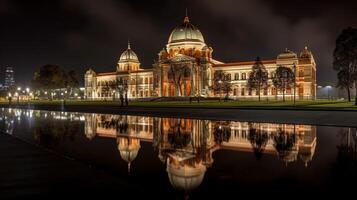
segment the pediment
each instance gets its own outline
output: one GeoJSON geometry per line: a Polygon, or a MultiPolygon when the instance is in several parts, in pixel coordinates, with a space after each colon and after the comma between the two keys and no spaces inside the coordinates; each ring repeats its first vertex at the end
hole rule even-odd
{"type": "Polygon", "coordinates": [[[194,62],[195,60],[195,58],[185,55],[181,54],[179,54],[175,55],[175,56],[164,61],[164,63],[170,63],[185,62],[194,62]]]}

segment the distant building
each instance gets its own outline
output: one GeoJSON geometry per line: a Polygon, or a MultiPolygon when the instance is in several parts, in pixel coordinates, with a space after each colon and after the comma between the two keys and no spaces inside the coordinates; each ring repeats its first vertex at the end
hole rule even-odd
{"type": "Polygon", "coordinates": [[[11,86],[15,85],[14,72],[13,68],[11,67],[6,67],[5,74],[5,80],[4,87],[7,88],[11,86]]]}

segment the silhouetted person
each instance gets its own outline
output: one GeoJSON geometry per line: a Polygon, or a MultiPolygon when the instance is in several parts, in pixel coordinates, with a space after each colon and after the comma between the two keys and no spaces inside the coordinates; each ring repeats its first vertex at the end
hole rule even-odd
{"type": "Polygon", "coordinates": [[[125,96],[125,106],[128,106],[128,98],[126,93],[125,96]]]}
{"type": "Polygon", "coordinates": [[[124,105],[124,98],[122,94],[120,96],[121,107],[125,106],[124,105]]]}

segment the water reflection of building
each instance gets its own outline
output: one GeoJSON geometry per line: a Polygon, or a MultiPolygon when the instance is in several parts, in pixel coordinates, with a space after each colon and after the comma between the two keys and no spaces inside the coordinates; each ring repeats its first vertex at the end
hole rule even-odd
{"type": "MultiPolygon", "coordinates": [[[[212,156],[214,152],[222,149],[243,152],[252,152],[258,160],[265,154],[275,155],[286,164],[300,160],[307,166],[314,156],[316,145],[316,126],[298,125],[225,121],[200,120],[196,119],[164,118],[151,117],[101,114],[90,114],[38,111],[7,109],[1,113],[0,118],[10,132],[14,126],[7,126],[23,116],[29,119],[34,117],[40,119],[47,119],[53,122],[49,128],[55,128],[54,124],[69,124],[75,121],[84,121],[84,129],[86,137],[91,140],[97,137],[115,138],[121,158],[128,163],[128,171],[140,152],[141,142],[151,142],[158,153],[158,158],[166,165],[169,181],[176,190],[191,191],[200,185],[208,168],[214,163],[212,156]]],[[[70,127],[56,131],[57,135],[64,134],[70,130],[70,127]]],[[[78,132],[78,128],[74,127],[74,131],[78,132]]],[[[41,121],[41,127],[45,125],[41,121]]]]}
{"type": "Polygon", "coordinates": [[[121,157],[128,162],[128,170],[139,152],[141,141],[152,142],[154,147],[158,152],[158,157],[167,167],[167,171],[170,182],[175,189],[189,191],[200,185],[204,177],[205,172],[213,163],[212,153],[216,151],[222,149],[245,152],[253,152],[258,160],[264,154],[268,154],[275,155],[286,164],[292,162],[296,162],[299,158],[304,162],[305,166],[312,160],[316,145],[316,127],[307,125],[295,125],[263,123],[255,123],[228,121],[217,121],[190,119],[170,118],[158,118],[139,116],[130,116],[87,114],[85,132],[86,136],[91,139],[94,136],[116,138],[121,157]]]}

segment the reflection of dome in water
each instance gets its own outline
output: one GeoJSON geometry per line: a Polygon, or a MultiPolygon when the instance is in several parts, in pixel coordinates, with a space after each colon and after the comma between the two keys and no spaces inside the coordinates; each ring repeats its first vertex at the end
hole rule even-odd
{"type": "Polygon", "coordinates": [[[87,139],[91,140],[95,138],[96,136],[96,132],[95,132],[91,130],[86,130],[85,133],[85,137],[86,135],[87,139]]]}
{"type": "Polygon", "coordinates": [[[132,161],[137,157],[140,147],[140,140],[135,138],[133,138],[119,137],[117,140],[118,145],[118,149],[120,153],[121,158],[127,162],[128,162],[128,172],[130,172],[130,166],[132,161]]]}
{"type": "Polygon", "coordinates": [[[199,186],[202,182],[205,174],[206,168],[206,167],[202,162],[191,164],[185,163],[185,161],[179,161],[174,158],[168,158],[167,163],[167,171],[170,183],[176,190],[185,191],[191,191],[199,186]]]}
{"type": "Polygon", "coordinates": [[[316,139],[312,144],[312,146],[304,146],[300,147],[299,151],[300,153],[300,157],[299,155],[300,159],[304,162],[305,167],[307,167],[309,162],[311,162],[314,155],[315,150],[316,146],[316,139]]]}

